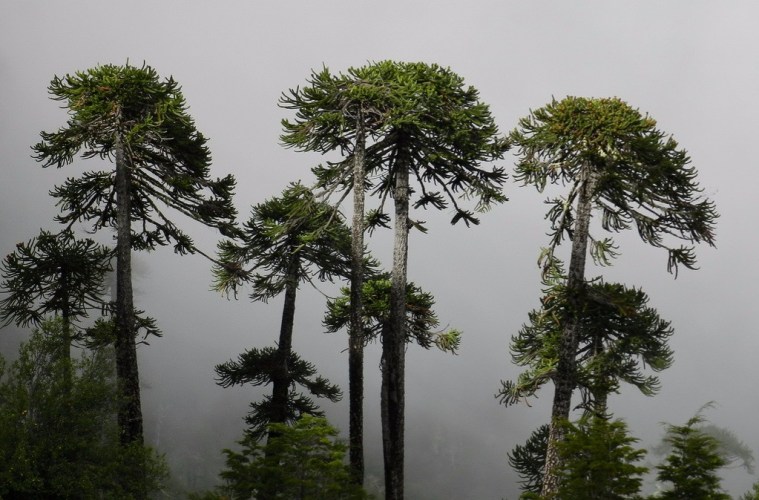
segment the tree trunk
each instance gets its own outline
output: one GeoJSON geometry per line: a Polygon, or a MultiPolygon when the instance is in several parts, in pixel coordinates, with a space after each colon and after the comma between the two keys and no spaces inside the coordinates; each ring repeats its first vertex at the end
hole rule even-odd
{"type": "Polygon", "coordinates": [[[541,496],[550,497],[558,492],[559,482],[557,471],[561,464],[558,454],[557,443],[564,440],[565,434],[562,423],[569,419],[572,394],[576,385],[577,362],[576,357],[579,339],[578,330],[580,326],[579,305],[581,296],[584,292],[585,282],[585,268],[592,204],[592,197],[598,175],[589,166],[582,175],[581,183],[576,212],[576,217],[572,239],[571,257],[567,281],[571,314],[562,334],[557,371],[553,380],[555,388],[544,474],[544,479],[541,496]]]}
{"type": "Polygon", "coordinates": [[[117,377],[120,394],[118,420],[121,445],[143,444],[143,422],[141,408],[138,366],[136,352],[133,297],[131,273],[131,260],[130,177],[129,166],[124,158],[123,146],[118,138],[116,144],[116,176],[115,180],[117,217],[117,243],[116,247],[117,259],[117,292],[115,316],[116,320],[116,338],[115,342],[117,377]]]}
{"type": "Polygon", "coordinates": [[[386,500],[401,500],[404,496],[404,429],[405,395],[404,381],[405,361],[405,333],[407,262],[409,221],[409,169],[401,163],[396,172],[394,194],[395,216],[393,266],[391,277],[390,317],[382,331],[382,367],[383,371],[382,384],[382,418],[386,500]]]}
{"type": "Polygon", "coordinates": [[[288,418],[288,408],[289,390],[292,382],[289,374],[288,361],[291,353],[297,289],[298,285],[298,271],[300,263],[298,255],[294,254],[291,258],[288,266],[285,290],[285,294],[277,352],[277,366],[272,377],[272,399],[273,413],[271,417],[271,423],[286,423],[288,418]]]}
{"type": "Polygon", "coordinates": [[[365,171],[364,173],[365,138],[361,115],[359,116],[354,153],[353,186],[352,254],[351,265],[349,343],[349,448],[351,476],[356,484],[363,485],[364,473],[363,428],[363,401],[364,397],[363,376],[364,353],[362,292],[364,268],[364,202],[365,196],[364,187],[365,171]]]}

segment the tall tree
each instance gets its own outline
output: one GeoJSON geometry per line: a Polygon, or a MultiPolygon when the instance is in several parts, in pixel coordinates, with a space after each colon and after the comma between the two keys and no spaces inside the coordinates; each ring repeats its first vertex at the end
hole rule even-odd
{"type": "Polygon", "coordinates": [[[70,230],[55,234],[42,230],[39,235],[25,243],[18,243],[15,251],[5,257],[0,266],[1,281],[0,291],[5,297],[0,300],[0,318],[5,326],[14,323],[19,326],[40,325],[46,315],[53,313],[63,318],[61,332],[64,337],[61,347],[63,356],[70,360],[71,344],[75,337],[74,324],[80,319],[88,316],[92,310],[103,311],[105,307],[103,296],[105,274],[111,270],[111,250],[89,239],[76,239],[70,230]]]}
{"type": "Polygon", "coordinates": [[[300,360],[292,350],[292,344],[297,290],[301,282],[311,282],[315,277],[322,281],[348,276],[350,272],[350,232],[332,206],[314,199],[312,192],[301,184],[292,184],[279,196],[253,207],[251,217],[244,225],[239,241],[226,240],[219,244],[220,264],[214,269],[216,290],[236,293],[238,287],[247,281],[252,285],[251,300],[266,301],[284,292],[285,296],[277,349],[252,350],[241,355],[237,362],[230,362],[215,367],[222,385],[249,383],[259,384],[272,382],[272,394],[264,403],[256,405],[248,420],[261,431],[270,423],[289,423],[303,413],[315,413],[315,407],[308,398],[291,393],[290,389],[296,382],[304,386],[315,395],[335,400],[340,398],[339,390],[320,377],[311,378],[315,373],[313,366],[300,360]],[[309,217],[292,219],[291,214],[309,212],[309,217]]]}
{"type": "Polygon", "coordinates": [[[134,67],[128,64],[124,66],[105,65],[53,79],[49,87],[52,99],[63,102],[69,113],[67,124],[55,132],[41,132],[42,141],[34,146],[37,160],[45,167],[54,166],[59,168],[72,163],[79,153],[85,159],[98,157],[113,164],[113,169],[85,172],[81,177],[71,178],[51,191],[63,213],[56,218],[68,227],[79,221],[91,222],[93,232],[106,227],[116,228],[116,251],[117,295],[115,310],[116,324],[116,364],[122,400],[118,415],[122,443],[143,442],[142,417],[135,338],[135,325],[131,269],[131,250],[150,250],[173,242],[175,252],[183,254],[196,252],[191,238],[176,226],[164,210],[164,206],[227,234],[233,234],[235,210],[232,203],[234,179],[230,176],[214,180],[209,177],[210,154],[204,136],[196,130],[179,86],[172,78],[162,80],[151,66],[134,67]]]}
{"type": "Polygon", "coordinates": [[[348,186],[353,193],[351,268],[350,284],[351,300],[349,339],[349,453],[353,481],[362,485],[364,474],[363,430],[363,376],[362,301],[361,293],[364,274],[365,188],[365,153],[367,138],[372,142],[383,125],[385,112],[390,105],[386,82],[377,73],[375,66],[358,70],[351,68],[347,75],[332,75],[326,67],[320,72],[313,72],[306,87],[293,89],[281,96],[280,106],[297,111],[294,121],[283,120],[284,133],[281,137],[284,145],[304,151],[332,152],[338,150],[345,156],[343,161],[330,164],[328,168],[314,168],[318,178],[317,188],[323,189],[322,196],[327,197],[341,186],[348,186]]]}
{"type": "MultiPolygon", "coordinates": [[[[714,245],[714,223],[718,216],[713,203],[701,196],[694,169],[686,152],[678,148],[677,142],[656,128],[656,121],[617,98],[600,99],[570,97],[553,102],[523,118],[509,137],[517,149],[516,179],[541,191],[550,183],[569,187],[567,194],[550,200],[547,217],[551,222],[551,241],[542,258],[544,272],[555,263],[555,250],[567,236],[572,244],[567,280],[572,311],[580,311],[579,300],[586,285],[585,266],[589,244],[592,257],[603,264],[615,255],[616,247],[610,238],[601,239],[590,235],[590,221],[594,209],[601,213],[601,229],[614,232],[635,226],[643,242],[666,249],[668,256],[668,270],[676,274],[679,266],[696,267],[693,247],[677,245],[676,240],[714,245]]],[[[558,488],[556,443],[564,437],[559,422],[568,420],[577,375],[576,354],[579,336],[580,317],[575,312],[564,327],[554,383],[555,391],[543,494],[555,494],[558,488]]]]}
{"type": "MultiPolygon", "coordinates": [[[[463,220],[467,225],[479,223],[473,212],[458,205],[460,197],[477,199],[476,210],[485,211],[495,204],[506,200],[500,189],[506,177],[502,168],[480,169],[480,163],[500,159],[507,148],[506,142],[497,136],[497,128],[487,106],[479,101],[478,90],[464,85],[463,79],[449,69],[427,64],[384,61],[354,70],[353,75],[370,80],[389,105],[384,111],[371,143],[366,146],[364,159],[366,178],[371,180],[370,187],[380,200],[379,208],[366,215],[370,227],[387,226],[391,218],[384,210],[387,197],[393,198],[395,219],[390,315],[382,333],[382,385],[383,445],[387,499],[403,498],[405,385],[404,355],[405,335],[404,329],[408,242],[408,233],[412,226],[424,230],[422,223],[409,219],[410,201],[415,193],[414,208],[446,209],[450,204],[454,211],[452,224],[463,220]]],[[[338,180],[346,178],[345,165],[337,163],[316,171],[320,178],[335,180],[336,189],[350,190],[354,184],[338,180]]]]}

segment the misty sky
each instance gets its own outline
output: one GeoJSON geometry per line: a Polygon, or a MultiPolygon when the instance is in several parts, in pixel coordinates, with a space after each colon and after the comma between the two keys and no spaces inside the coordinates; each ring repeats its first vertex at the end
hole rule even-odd
{"type": "MultiPolygon", "coordinates": [[[[663,390],[649,399],[627,388],[609,404],[649,449],[661,435],[661,421],[684,423],[703,403],[716,400],[717,406],[705,415],[716,424],[730,428],[759,455],[757,364],[759,337],[756,325],[758,171],[754,152],[759,124],[759,5],[755,2],[669,1],[665,2],[367,1],[215,2],[183,1],[0,1],[0,256],[53,224],[56,208],[47,193],[55,183],[100,166],[96,161],[79,161],[62,171],[44,170],[29,156],[41,130],[51,131],[64,124],[66,115],[45,91],[52,77],[103,64],[151,64],[163,77],[173,76],[181,85],[198,129],[210,138],[214,177],[232,173],[238,180],[236,203],[241,216],[248,217],[250,205],[280,193],[290,181],[311,182],[310,169],[321,157],[283,149],[278,142],[281,118],[292,116],[276,105],[282,91],[304,84],[311,70],[327,66],[334,72],[384,59],[435,63],[452,68],[480,91],[504,134],[532,109],[568,95],[592,97],[617,96],[650,115],[690,153],[706,195],[717,203],[717,248],[698,248],[700,271],[682,271],[676,280],[666,272],[666,252],[646,247],[633,233],[618,236],[622,254],[611,268],[590,269],[587,274],[644,288],[662,317],[674,325],[675,366],[661,374],[663,390]]],[[[407,359],[407,488],[409,498],[421,498],[437,486],[454,498],[501,498],[516,495],[515,477],[506,463],[506,453],[548,418],[552,387],[530,406],[503,408],[493,398],[500,380],[517,376],[508,353],[508,341],[539,302],[538,250],[547,243],[544,195],[509,182],[505,190],[511,201],[484,215],[478,228],[450,227],[451,212],[418,213],[415,217],[428,221],[430,233],[410,235],[409,278],[435,295],[440,321],[465,331],[459,356],[409,347],[407,359]]],[[[282,301],[252,305],[246,297],[230,301],[209,290],[211,276],[208,263],[200,256],[178,257],[167,249],[137,256],[137,304],[157,319],[166,336],[139,350],[144,389],[143,404],[148,435],[176,461],[206,469],[212,479],[221,463],[217,451],[239,439],[247,404],[261,393],[252,389],[221,389],[213,383],[213,367],[250,347],[272,345],[277,335],[282,301]]],[[[346,335],[324,334],[320,325],[326,294],[335,295],[336,286],[324,285],[320,292],[302,288],[297,308],[294,348],[347,391],[346,335]]],[[[380,481],[379,398],[379,346],[371,345],[366,360],[366,426],[370,480],[380,481]]],[[[368,242],[377,257],[390,267],[391,234],[378,233],[368,242]]],[[[728,471],[726,486],[736,495],[757,479],[741,471],[728,471]]],[[[347,396],[341,404],[323,404],[331,421],[347,431],[347,396]]],[[[213,252],[218,234],[190,224],[199,247],[213,252]]],[[[499,163],[511,171],[511,157],[499,163]]]]}

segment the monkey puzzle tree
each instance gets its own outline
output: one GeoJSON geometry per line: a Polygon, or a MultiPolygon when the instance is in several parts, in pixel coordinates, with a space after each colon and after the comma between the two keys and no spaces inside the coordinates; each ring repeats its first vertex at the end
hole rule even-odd
{"type": "Polygon", "coordinates": [[[315,373],[313,365],[301,360],[292,350],[292,344],[297,288],[302,281],[311,282],[314,277],[322,281],[347,276],[350,272],[350,232],[332,206],[314,199],[312,192],[301,184],[293,184],[279,196],[253,207],[251,218],[244,225],[239,242],[228,240],[219,243],[220,264],[214,268],[216,290],[235,293],[244,282],[252,284],[251,300],[265,301],[284,292],[285,296],[277,348],[253,349],[241,354],[238,360],[218,365],[216,370],[221,386],[250,383],[257,385],[272,383],[272,394],[261,403],[253,403],[253,410],[247,419],[261,438],[269,423],[289,423],[303,413],[319,414],[310,399],[291,390],[296,383],[306,387],[312,394],[334,401],[340,399],[340,390],[321,377],[312,378],[315,373]],[[291,214],[305,211],[311,215],[293,220],[291,214]]]}
{"type": "MultiPolygon", "coordinates": [[[[460,332],[454,329],[443,331],[436,330],[440,323],[433,309],[435,298],[412,282],[407,284],[406,305],[407,318],[405,327],[406,343],[414,342],[426,349],[436,346],[441,350],[455,354],[460,344],[460,332]]],[[[391,282],[389,273],[383,273],[365,281],[362,288],[362,322],[364,329],[360,338],[364,344],[377,339],[389,317],[389,301],[391,289],[391,282]]],[[[342,288],[340,297],[329,301],[323,323],[328,333],[334,333],[350,325],[351,305],[351,288],[342,288]]]]}
{"type": "Polygon", "coordinates": [[[71,343],[77,335],[72,330],[73,324],[92,310],[102,311],[105,305],[103,299],[105,274],[111,270],[110,260],[113,251],[89,239],[76,239],[71,231],[65,230],[58,234],[43,231],[36,237],[25,243],[18,243],[14,252],[6,256],[0,265],[1,282],[0,292],[6,296],[0,300],[0,318],[5,326],[14,323],[19,326],[39,326],[47,314],[53,313],[61,316],[62,322],[61,332],[65,338],[61,344],[63,358],[70,359],[71,343]]]}
{"type": "Polygon", "coordinates": [[[718,216],[713,203],[703,198],[696,180],[697,173],[685,151],[679,149],[676,141],[656,128],[656,121],[616,98],[599,99],[570,97],[553,102],[521,119],[517,128],[510,135],[510,140],[517,148],[516,179],[526,185],[531,184],[542,192],[549,183],[569,187],[568,194],[550,199],[547,217],[551,222],[550,244],[541,257],[544,273],[556,264],[555,251],[566,236],[573,242],[567,278],[571,317],[563,327],[554,382],[555,391],[543,494],[556,494],[558,484],[556,443],[564,437],[558,422],[568,420],[572,394],[577,382],[577,361],[575,357],[580,333],[580,301],[586,286],[585,265],[589,244],[591,256],[600,263],[607,263],[614,257],[616,248],[611,238],[598,238],[590,235],[590,220],[594,210],[601,212],[601,229],[614,232],[635,227],[643,242],[665,249],[668,254],[668,270],[677,274],[678,266],[695,267],[694,248],[676,244],[676,240],[714,245],[714,222],[718,216]]]}
{"type": "Polygon", "coordinates": [[[79,221],[91,222],[93,232],[106,227],[116,228],[116,250],[117,295],[115,308],[116,330],[116,364],[122,400],[118,415],[122,443],[142,442],[143,438],[131,271],[131,250],[147,250],[173,243],[175,252],[182,254],[196,252],[191,238],[177,227],[164,207],[219,230],[224,234],[233,234],[235,211],[231,201],[235,180],[230,176],[214,180],[209,177],[210,154],[204,136],[196,130],[179,86],[172,78],[161,80],[154,69],[146,65],[135,67],[105,65],[52,80],[49,89],[52,99],[63,102],[69,113],[67,125],[54,132],[41,132],[42,141],[34,146],[35,157],[45,167],[54,166],[59,168],[72,163],[79,153],[84,159],[99,158],[112,163],[113,167],[105,170],[85,172],[81,177],[71,178],[50,192],[63,212],[56,219],[68,227],[79,221]]]}
{"type": "MultiPolygon", "coordinates": [[[[502,168],[480,169],[480,163],[500,159],[507,147],[506,142],[497,136],[497,128],[487,105],[480,102],[477,90],[464,85],[463,79],[449,69],[427,64],[385,61],[354,70],[357,78],[367,77],[388,107],[382,109],[381,121],[373,136],[373,143],[365,147],[364,162],[367,186],[380,198],[379,208],[369,213],[366,224],[387,226],[391,216],[383,211],[387,197],[393,198],[395,218],[393,264],[391,278],[390,314],[382,332],[382,367],[383,445],[387,499],[403,498],[405,383],[404,375],[405,317],[408,235],[411,226],[424,230],[422,224],[409,218],[410,199],[415,192],[414,207],[444,209],[451,205],[454,211],[452,224],[463,220],[467,225],[479,222],[472,211],[461,207],[458,201],[460,197],[476,199],[476,210],[483,211],[505,200],[500,188],[506,177],[502,168]],[[412,188],[412,178],[417,181],[412,188]]],[[[343,162],[316,169],[316,174],[339,190],[350,190],[355,182],[341,181],[349,177],[343,162]]]]}
{"type": "Polygon", "coordinates": [[[350,68],[347,75],[332,75],[326,67],[318,73],[313,71],[307,87],[294,89],[282,95],[279,103],[283,108],[295,110],[297,115],[293,121],[283,120],[284,133],[281,137],[284,145],[299,150],[326,153],[339,150],[344,157],[343,161],[330,164],[328,168],[314,168],[318,178],[317,188],[323,189],[322,196],[327,197],[340,187],[346,188],[343,198],[352,190],[353,194],[352,238],[350,283],[351,301],[349,336],[349,453],[352,476],[356,484],[362,484],[364,475],[363,430],[363,354],[364,342],[360,335],[363,330],[361,293],[364,274],[365,189],[366,185],[364,161],[367,135],[371,141],[382,127],[386,109],[390,106],[388,84],[378,73],[376,65],[358,69],[350,68]]]}

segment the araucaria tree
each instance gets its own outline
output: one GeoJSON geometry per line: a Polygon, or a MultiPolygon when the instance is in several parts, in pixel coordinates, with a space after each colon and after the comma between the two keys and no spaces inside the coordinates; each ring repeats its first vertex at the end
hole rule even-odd
{"type": "Polygon", "coordinates": [[[104,65],[52,80],[49,89],[52,99],[63,102],[69,113],[67,124],[55,132],[41,132],[42,141],[34,146],[37,160],[45,167],[62,167],[72,163],[77,154],[86,159],[98,158],[112,165],[109,169],[86,172],[77,178],[73,177],[50,191],[63,212],[56,219],[68,227],[79,221],[91,222],[93,231],[109,227],[116,228],[116,249],[117,297],[115,306],[117,375],[122,398],[118,416],[122,444],[142,442],[143,438],[131,270],[131,250],[150,250],[173,242],[175,252],[183,254],[196,252],[192,239],[175,225],[166,208],[229,234],[234,233],[232,194],[235,182],[231,176],[214,180],[209,177],[210,154],[204,136],[196,130],[179,86],[172,78],[162,80],[150,66],[127,66],[104,65]]]}
{"type": "Polygon", "coordinates": [[[315,200],[310,190],[299,184],[293,184],[279,196],[253,207],[251,218],[244,225],[239,241],[226,240],[219,244],[220,264],[214,269],[216,290],[234,292],[245,282],[252,284],[251,300],[266,301],[284,292],[285,296],[277,348],[254,349],[244,352],[237,360],[218,365],[216,371],[222,386],[250,383],[254,385],[272,384],[272,394],[262,402],[252,404],[252,410],[246,420],[251,426],[251,433],[259,438],[264,435],[269,423],[291,423],[302,414],[321,414],[309,397],[295,392],[295,384],[303,386],[313,395],[336,401],[341,397],[339,389],[321,377],[316,377],[313,365],[302,360],[292,350],[296,295],[300,283],[348,276],[350,272],[350,232],[332,206],[315,200]],[[292,213],[309,213],[307,217],[291,218],[292,213]]]}
{"type": "Polygon", "coordinates": [[[642,241],[668,251],[668,271],[676,273],[680,265],[693,269],[696,260],[693,248],[676,242],[714,244],[714,224],[718,216],[712,202],[702,197],[690,159],[674,140],[656,128],[656,121],[616,98],[601,99],[570,97],[551,103],[520,120],[518,127],[510,134],[510,140],[517,149],[516,179],[541,191],[550,183],[569,187],[567,194],[550,200],[547,217],[551,222],[551,240],[541,259],[545,272],[555,265],[555,250],[567,236],[572,244],[567,280],[570,316],[563,328],[554,382],[555,388],[543,494],[547,496],[557,492],[559,456],[555,444],[564,438],[561,423],[569,418],[572,394],[577,384],[577,350],[581,327],[580,304],[586,288],[585,265],[589,245],[591,255],[597,262],[606,263],[615,255],[616,247],[611,239],[594,237],[590,233],[590,221],[594,211],[600,213],[601,229],[612,232],[635,227],[642,241]]]}
{"type": "Polygon", "coordinates": [[[110,271],[112,251],[90,239],[76,239],[71,231],[65,230],[58,234],[43,231],[36,237],[25,243],[18,243],[14,252],[6,256],[0,265],[1,284],[0,291],[4,296],[0,301],[0,320],[3,326],[13,323],[19,326],[40,325],[48,314],[60,315],[62,322],[61,332],[64,338],[61,344],[63,358],[70,358],[71,343],[78,335],[73,329],[76,322],[94,310],[101,312],[105,305],[103,301],[105,274],[110,271]]]}

